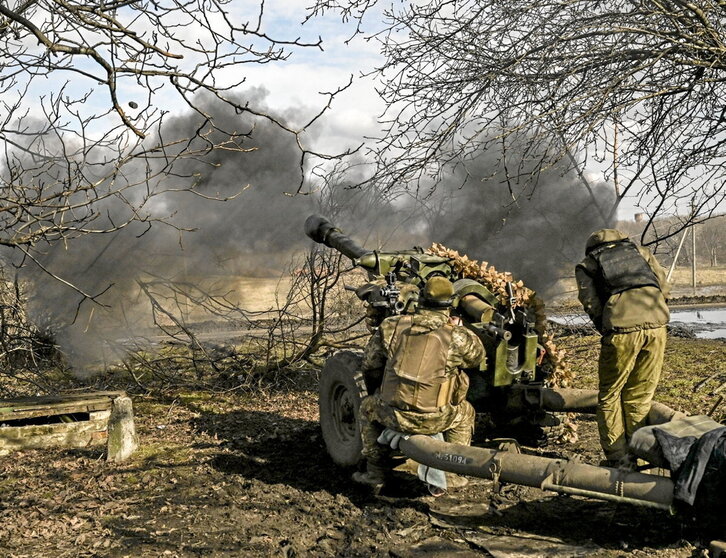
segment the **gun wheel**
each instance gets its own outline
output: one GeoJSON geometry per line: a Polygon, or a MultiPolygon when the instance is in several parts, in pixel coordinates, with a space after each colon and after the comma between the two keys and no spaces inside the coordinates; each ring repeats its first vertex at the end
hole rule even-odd
{"type": "Polygon", "coordinates": [[[362,458],[362,444],[358,420],[360,403],[367,393],[363,376],[359,370],[362,356],[351,351],[342,351],[335,354],[327,360],[322,370],[319,388],[320,425],[328,453],[336,464],[342,466],[356,466],[362,458]]]}

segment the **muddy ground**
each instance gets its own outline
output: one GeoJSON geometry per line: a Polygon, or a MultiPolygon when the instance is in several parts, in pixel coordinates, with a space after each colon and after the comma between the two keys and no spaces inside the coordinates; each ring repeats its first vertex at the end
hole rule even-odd
{"type": "MultiPolygon", "coordinates": [[[[316,372],[308,371],[254,393],[204,393],[181,391],[151,394],[132,393],[141,448],[129,461],[121,465],[105,463],[102,449],[27,451],[0,459],[0,555],[9,557],[304,556],[458,557],[583,556],[598,558],[658,556],[674,558],[701,556],[703,543],[686,516],[509,486],[494,492],[492,482],[474,479],[469,486],[434,500],[410,473],[396,472],[393,481],[378,498],[350,482],[351,471],[337,468],[327,457],[317,422],[316,372]]],[[[710,394],[726,379],[726,371],[696,392],[692,388],[726,362],[726,342],[673,338],[669,340],[664,376],[656,398],[674,407],[700,413],[710,410],[716,398],[710,394]]],[[[594,387],[597,338],[572,336],[562,340],[579,372],[578,387],[594,387]]],[[[597,463],[600,458],[593,420],[580,416],[578,443],[528,451],[567,456],[578,455],[586,462],[597,463]]],[[[480,444],[488,433],[478,432],[480,444]]]]}

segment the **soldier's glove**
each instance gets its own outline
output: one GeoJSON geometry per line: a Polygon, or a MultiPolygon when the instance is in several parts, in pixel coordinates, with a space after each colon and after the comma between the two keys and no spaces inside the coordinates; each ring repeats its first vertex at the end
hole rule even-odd
{"type": "Polygon", "coordinates": [[[385,314],[378,309],[372,306],[368,305],[366,308],[365,324],[367,328],[371,333],[375,332],[380,324],[384,320],[385,314]]]}

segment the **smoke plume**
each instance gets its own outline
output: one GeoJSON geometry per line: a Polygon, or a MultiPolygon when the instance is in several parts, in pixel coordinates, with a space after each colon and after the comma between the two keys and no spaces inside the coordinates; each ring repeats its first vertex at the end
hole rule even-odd
{"type": "Polygon", "coordinates": [[[605,216],[614,203],[614,192],[605,184],[593,184],[588,189],[574,171],[566,172],[563,165],[549,168],[537,174],[526,168],[518,174],[537,179],[517,181],[503,179],[507,174],[499,158],[489,152],[485,152],[449,173],[437,189],[428,205],[435,208],[430,217],[427,233],[431,239],[476,259],[486,261],[501,271],[509,271],[545,297],[557,296],[557,281],[572,273],[574,265],[584,256],[585,241],[591,232],[610,225],[605,216]]]}
{"type": "MultiPolygon", "coordinates": [[[[290,196],[301,182],[300,152],[293,136],[268,120],[238,114],[209,106],[208,111],[231,132],[249,134],[238,143],[241,150],[222,149],[178,162],[158,187],[163,191],[145,204],[151,218],[172,222],[173,226],[159,222],[152,224],[136,222],[119,231],[104,235],[86,235],[66,244],[59,243],[39,248],[38,261],[49,271],[88,294],[98,295],[96,305],[34,265],[26,263],[21,269],[21,276],[29,285],[31,315],[38,321],[52,324],[61,345],[75,364],[87,364],[107,354],[110,339],[117,340],[136,335],[151,324],[149,301],[140,295],[138,281],[176,281],[230,290],[230,282],[222,279],[238,276],[268,276],[276,274],[286,265],[291,251],[305,243],[301,225],[312,209],[313,200],[308,196],[290,196]],[[192,192],[188,189],[192,181],[197,182],[192,192]]],[[[195,113],[169,120],[164,130],[167,139],[193,137],[202,123],[201,117],[195,113]]],[[[102,212],[108,222],[121,222],[129,210],[128,204],[117,198],[105,202],[102,212]]],[[[250,91],[247,99],[257,106],[264,105],[264,92],[250,91]]],[[[133,205],[143,198],[144,190],[125,192],[133,205]]],[[[221,132],[212,132],[207,139],[218,142],[224,137],[221,132]]],[[[142,173],[144,168],[126,169],[126,173],[142,173]]]]}
{"type": "MultiPolygon", "coordinates": [[[[39,262],[49,271],[92,295],[98,295],[94,304],[34,265],[20,267],[23,279],[30,285],[30,308],[37,321],[52,323],[63,348],[77,366],[95,362],[102,357],[116,358],[111,340],[136,337],[150,325],[150,305],[139,289],[139,282],[172,281],[230,290],[226,277],[278,275],[288,264],[291,254],[311,244],[302,232],[304,219],[313,211],[324,214],[366,248],[402,249],[439,242],[510,272],[538,291],[551,291],[557,280],[580,258],[587,234],[605,224],[598,208],[612,206],[612,196],[608,188],[596,187],[591,195],[577,177],[554,167],[540,173],[537,181],[518,184],[495,180],[504,173],[498,157],[485,153],[448,173],[432,194],[423,199],[407,191],[382,192],[374,185],[357,189],[365,171],[365,161],[327,175],[314,195],[289,196],[300,185],[300,152],[293,136],[269,121],[209,107],[208,111],[234,133],[248,133],[237,149],[220,149],[177,164],[161,186],[163,192],[145,204],[151,217],[163,220],[170,216],[174,225],[135,223],[113,234],[84,236],[67,244],[59,243],[39,248],[39,262]],[[187,191],[190,181],[197,183],[193,192],[187,191]]],[[[202,118],[195,112],[168,122],[164,132],[168,138],[194,137],[202,118]]],[[[105,202],[103,214],[109,222],[121,222],[129,210],[128,204],[115,198],[105,202]]],[[[263,91],[251,91],[248,98],[257,106],[265,104],[263,91]]],[[[137,200],[129,193],[131,204],[143,201],[144,189],[140,189],[137,200]]],[[[217,142],[224,136],[214,131],[207,138],[217,142]]],[[[125,170],[142,175],[143,168],[125,170]]]]}

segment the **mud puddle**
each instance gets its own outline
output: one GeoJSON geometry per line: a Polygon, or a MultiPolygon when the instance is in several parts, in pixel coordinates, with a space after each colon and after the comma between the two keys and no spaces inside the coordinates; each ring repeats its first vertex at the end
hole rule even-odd
{"type": "MultiPolygon", "coordinates": [[[[671,309],[671,319],[669,323],[684,326],[692,330],[697,338],[706,339],[726,339],[726,307],[713,307],[711,308],[695,308],[671,309]]],[[[573,326],[590,324],[589,317],[583,313],[570,313],[550,316],[550,320],[559,324],[573,326]]]]}
{"type": "Polygon", "coordinates": [[[711,308],[671,310],[671,323],[676,323],[684,325],[692,329],[695,333],[697,338],[712,339],[726,339],[726,307],[711,308]]]}

